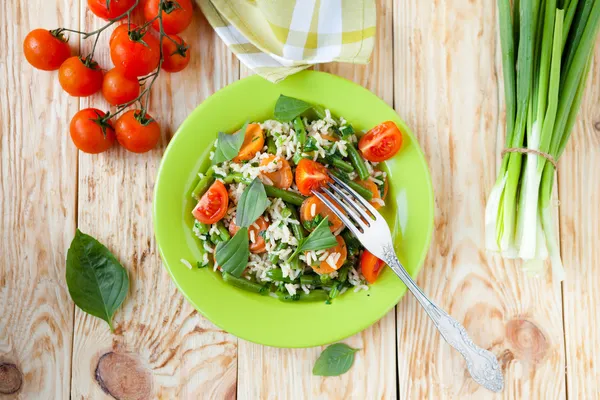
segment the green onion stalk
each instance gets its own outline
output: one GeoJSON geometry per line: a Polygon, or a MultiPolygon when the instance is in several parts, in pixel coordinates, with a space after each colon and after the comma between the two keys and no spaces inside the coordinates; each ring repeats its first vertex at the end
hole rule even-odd
{"type": "Polygon", "coordinates": [[[525,268],[537,271],[545,265],[542,261],[549,257],[556,277],[560,280],[564,279],[564,270],[560,256],[559,246],[553,223],[552,193],[556,164],[566,145],[574,125],[589,73],[595,40],[600,22],[600,0],[498,0],[499,20],[506,109],[506,142],[498,177],[488,199],[485,213],[486,248],[500,252],[505,258],[519,258],[526,260],[525,268]]]}

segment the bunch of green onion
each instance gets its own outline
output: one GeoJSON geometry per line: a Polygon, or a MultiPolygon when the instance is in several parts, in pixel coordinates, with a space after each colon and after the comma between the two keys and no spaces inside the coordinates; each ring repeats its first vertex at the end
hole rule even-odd
{"type": "Polygon", "coordinates": [[[590,67],[596,35],[600,19],[600,0],[512,0],[498,0],[499,17],[506,110],[506,147],[512,151],[504,153],[499,174],[488,200],[485,213],[486,235],[486,248],[500,252],[504,257],[526,259],[525,267],[537,271],[543,267],[543,262],[549,255],[555,276],[561,281],[565,276],[553,223],[553,209],[551,199],[555,170],[548,158],[558,160],[564,150],[577,116],[590,67]],[[531,149],[542,153],[519,153],[513,149],[531,149]]]}

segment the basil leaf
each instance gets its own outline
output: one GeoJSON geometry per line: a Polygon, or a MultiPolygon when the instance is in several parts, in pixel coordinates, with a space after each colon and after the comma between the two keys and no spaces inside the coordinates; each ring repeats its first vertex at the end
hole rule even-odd
{"type": "Polygon", "coordinates": [[[66,280],[70,295],[75,304],[83,311],[106,321],[113,332],[112,317],[124,300],[128,292],[129,280],[127,272],[109,250],[102,244],[92,237],[77,230],[67,254],[66,265],[66,280]]]}
{"type": "Polygon", "coordinates": [[[329,226],[328,217],[325,217],[317,226],[299,247],[301,251],[317,250],[328,249],[337,245],[337,241],[335,237],[331,232],[329,226]]]}
{"type": "Polygon", "coordinates": [[[280,95],[276,103],[274,111],[274,115],[276,119],[282,122],[287,122],[292,120],[306,111],[312,108],[312,105],[308,103],[301,100],[283,95],[280,95]]]}
{"type": "Polygon", "coordinates": [[[212,161],[213,166],[214,165],[230,160],[237,156],[243,144],[248,124],[247,120],[238,132],[232,134],[228,134],[221,132],[218,133],[217,147],[216,147],[212,161]]]}
{"type": "Polygon", "coordinates": [[[247,186],[239,199],[236,214],[236,225],[242,227],[248,227],[254,223],[263,213],[266,209],[269,203],[263,183],[257,178],[255,178],[250,185],[247,186]]]}
{"type": "Polygon", "coordinates": [[[354,360],[355,354],[359,349],[354,349],[343,343],[337,343],[329,346],[323,351],[317,360],[313,368],[313,375],[320,376],[338,376],[348,371],[352,365],[354,360]]]}
{"type": "Polygon", "coordinates": [[[304,251],[328,249],[337,245],[338,243],[334,235],[330,232],[328,217],[325,217],[310,234],[308,237],[300,241],[298,246],[292,255],[286,260],[289,262],[295,258],[299,253],[304,251]]]}
{"type": "Polygon", "coordinates": [[[249,253],[248,231],[247,227],[242,227],[231,239],[225,242],[221,242],[217,245],[215,255],[217,262],[221,269],[236,277],[240,277],[246,267],[247,266],[250,252],[249,253]]]}

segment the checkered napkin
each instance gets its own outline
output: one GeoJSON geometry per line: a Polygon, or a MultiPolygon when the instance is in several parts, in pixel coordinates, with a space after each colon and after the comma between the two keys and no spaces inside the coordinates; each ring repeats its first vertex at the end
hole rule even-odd
{"type": "Polygon", "coordinates": [[[241,62],[256,73],[273,82],[279,81],[292,74],[316,64],[335,61],[362,64],[368,63],[373,51],[376,28],[376,9],[374,0],[196,0],[207,19],[220,37],[237,56],[241,62]]]}

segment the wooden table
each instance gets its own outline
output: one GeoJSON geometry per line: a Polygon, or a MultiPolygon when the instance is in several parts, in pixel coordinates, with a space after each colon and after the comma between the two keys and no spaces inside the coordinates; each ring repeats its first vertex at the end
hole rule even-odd
{"type": "MultiPolygon", "coordinates": [[[[121,398],[239,399],[378,398],[550,398],[594,399],[600,391],[600,264],[600,66],[596,60],[573,137],[560,164],[557,189],[557,213],[568,280],[560,284],[549,276],[529,277],[516,264],[484,251],[484,205],[495,179],[504,134],[502,81],[495,1],[448,0],[444,1],[378,0],[378,42],[372,61],[368,66],[326,65],[319,68],[363,84],[395,108],[414,130],[428,158],[436,195],[435,233],[429,254],[417,283],[466,327],[476,342],[499,356],[506,381],[504,393],[493,396],[468,378],[462,358],[443,342],[413,297],[408,296],[376,325],[344,341],[361,349],[351,370],[341,377],[323,379],[310,374],[321,348],[291,350],[270,348],[243,341],[213,326],[186,302],[162,267],[152,229],[151,206],[156,170],[167,143],[186,116],[211,93],[249,74],[218,38],[198,10],[192,27],[182,35],[192,44],[193,59],[189,68],[179,74],[161,76],[152,96],[151,111],[164,129],[158,149],[138,156],[117,147],[97,157],[77,152],[68,135],[68,123],[77,110],[90,106],[107,107],[99,95],[82,99],[70,98],[61,91],[56,74],[34,70],[25,62],[20,45],[31,28],[63,26],[91,30],[102,23],[86,10],[84,0],[5,0],[0,9],[0,150],[0,255],[0,393],[12,392],[23,381],[17,393],[0,398],[40,399],[105,398],[102,387],[121,398]],[[132,278],[128,298],[115,316],[116,333],[111,335],[105,322],[84,314],[71,303],[65,281],[65,254],[76,228],[96,236],[119,257],[132,278]],[[110,377],[109,368],[122,382],[110,377]]],[[[100,65],[110,67],[105,37],[101,44],[100,65]]],[[[71,36],[72,46],[88,52],[92,44],[71,36]]]]}

